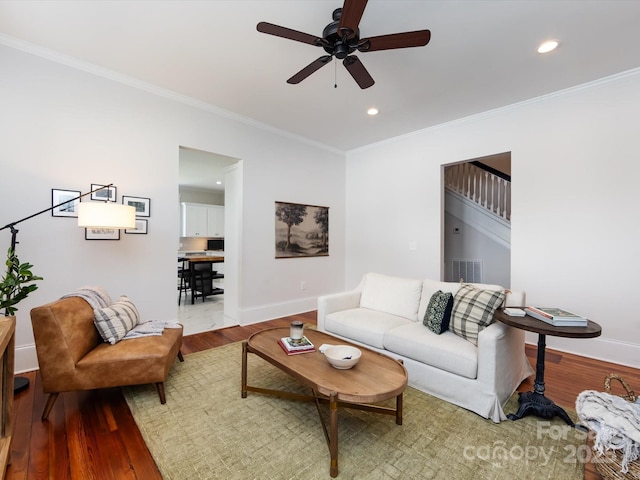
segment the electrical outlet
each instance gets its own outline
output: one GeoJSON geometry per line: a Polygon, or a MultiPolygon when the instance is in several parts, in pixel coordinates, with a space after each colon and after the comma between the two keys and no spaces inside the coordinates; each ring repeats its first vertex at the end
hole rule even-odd
{"type": "Polygon", "coordinates": [[[306,283],[305,281],[301,281],[300,284],[300,290],[305,290],[306,288],[306,283]]]}

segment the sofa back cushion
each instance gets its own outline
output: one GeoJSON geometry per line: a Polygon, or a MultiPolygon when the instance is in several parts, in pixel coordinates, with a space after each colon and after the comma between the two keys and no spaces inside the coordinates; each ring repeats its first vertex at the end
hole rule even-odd
{"type": "Polygon", "coordinates": [[[413,321],[417,321],[418,317],[418,312],[422,290],[422,281],[417,279],[404,278],[375,273],[368,273],[365,277],[363,284],[360,302],[360,307],[378,311],[406,318],[413,321]]]}

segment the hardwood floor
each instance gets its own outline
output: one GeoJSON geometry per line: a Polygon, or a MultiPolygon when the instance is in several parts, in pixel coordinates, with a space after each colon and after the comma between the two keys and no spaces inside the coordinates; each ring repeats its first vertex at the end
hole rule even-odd
{"type": "MultiPolygon", "coordinates": [[[[5,478],[14,480],[69,479],[85,479],[110,480],[114,479],[161,480],[161,476],[145,444],[122,395],[117,388],[86,392],[68,392],[60,395],[47,421],[39,421],[47,397],[43,393],[39,374],[35,371],[23,375],[31,379],[31,387],[15,396],[15,427],[12,446],[12,461],[5,478]]],[[[575,409],[575,397],[585,389],[603,390],[604,377],[613,372],[623,376],[636,391],[640,391],[640,370],[555,351],[547,349],[545,374],[546,394],[562,407],[575,409]]],[[[316,323],[316,311],[243,327],[233,327],[184,337],[182,351],[185,355],[243,340],[253,333],[267,327],[288,326],[292,320],[301,320],[307,325],[316,323]]],[[[589,463],[585,470],[585,480],[601,480],[600,476],[589,463]]],[[[526,351],[531,363],[535,365],[536,347],[527,345],[526,351]]],[[[533,377],[521,385],[520,391],[532,390],[533,377]]]]}

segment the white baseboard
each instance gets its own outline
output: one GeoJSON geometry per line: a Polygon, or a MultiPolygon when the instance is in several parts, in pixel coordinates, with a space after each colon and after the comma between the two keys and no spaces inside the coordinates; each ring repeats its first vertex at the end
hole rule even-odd
{"type": "MultiPolygon", "coordinates": [[[[602,337],[588,339],[572,338],[554,337],[546,335],[546,347],[564,352],[612,363],[628,366],[634,368],[640,368],[640,345],[602,337]]],[[[538,335],[528,332],[526,332],[526,343],[537,345],[538,339],[538,335]]]]}
{"type": "Polygon", "coordinates": [[[14,373],[21,373],[33,371],[39,369],[36,352],[35,343],[30,345],[18,346],[15,350],[15,360],[14,373]]]}
{"type": "Polygon", "coordinates": [[[239,325],[249,325],[300,313],[311,311],[317,309],[317,297],[307,297],[309,298],[300,299],[290,302],[266,305],[238,310],[238,321],[239,325]]]}

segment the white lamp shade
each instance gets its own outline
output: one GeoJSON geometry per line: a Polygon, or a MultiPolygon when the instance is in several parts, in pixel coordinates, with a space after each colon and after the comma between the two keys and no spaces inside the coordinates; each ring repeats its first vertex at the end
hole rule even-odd
{"type": "Polygon", "coordinates": [[[135,228],[135,208],[131,206],[119,204],[112,202],[81,202],[78,206],[78,226],[86,228],[99,228],[118,229],[135,228]]]}

